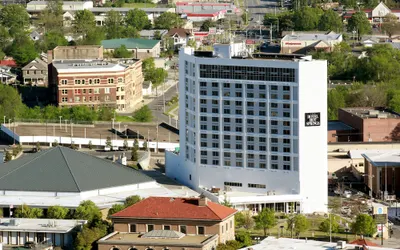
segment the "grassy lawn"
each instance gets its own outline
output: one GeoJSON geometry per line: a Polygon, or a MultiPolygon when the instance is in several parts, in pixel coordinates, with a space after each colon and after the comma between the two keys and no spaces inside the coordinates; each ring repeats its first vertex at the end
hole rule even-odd
{"type": "Polygon", "coordinates": [[[128,8],[153,8],[157,6],[156,4],[152,3],[126,3],[122,6],[128,8]]]}
{"type": "Polygon", "coordinates": [[[164,114],[168,116],[174,116],[174,115],[170,113],[177,108],[178,108],[179,104],[179,102],[175,102],[177,103],[173,103],[172,105],[168,106],[168,108],[164,114]]]}
{"type": "Polygon", "coordinates": [[[135,121],[132,116],[126,116],[116,115],[116,121],[119,122],[135,122],[135,121]]]}

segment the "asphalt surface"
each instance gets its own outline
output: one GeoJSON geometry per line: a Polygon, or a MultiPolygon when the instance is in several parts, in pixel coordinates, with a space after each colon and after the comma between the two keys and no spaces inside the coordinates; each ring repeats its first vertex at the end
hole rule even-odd
{"type": "MultiPolygon", "coordinates": [[[[167,102],[177,95],[177,86],[178,82],[177,82],[165,92],[165,98],[160,92],[158,97],[154,98],[148,105],[148,106],[152,111],[154,118],[153,120],[157,122],[164,122],[169,123],[169,118],[168,116],[164,114],[163,104],[164,100],[167,102]]],[[[170,122],[175,126],[175,120],[174,120],[170,122]]],[[[167,111],[168,106],[165,106],[167,111]]]]}

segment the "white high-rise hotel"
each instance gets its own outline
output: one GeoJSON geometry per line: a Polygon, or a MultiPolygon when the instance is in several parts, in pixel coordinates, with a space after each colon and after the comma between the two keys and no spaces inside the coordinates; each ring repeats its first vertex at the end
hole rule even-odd
{"type": "Polygon", "coordinates": [[[220,200],[227,199],[238,209],[251,209],[257,211],[265,207],[271,207],[278,211],[289,212],[298,211],[304,213],[327,212],[327,143],[326,139],[327,127],[327,62],[322,60],[313,60],[309,57],[257,54],[245,57],[240,44],[231,45],[215,45],[214,53],[208,52],[195,52],[190,48],[181,49],[179,57],[180,75],[180,155],[166,152],[166,168],[167,175],[201,192],[220,200]]]}

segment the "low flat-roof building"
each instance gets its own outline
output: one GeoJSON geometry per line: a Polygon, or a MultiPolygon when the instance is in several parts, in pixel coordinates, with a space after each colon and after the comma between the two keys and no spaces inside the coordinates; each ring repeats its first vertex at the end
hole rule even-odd
{"type": "Polygon", "coordinates": [[[393,198],[400,196],[400,157],[399,150],[370,150],[361,155],[365,158],[364,169],[364,182],[370,192],[370,196],[379,198],[387,200],[393,200],[393,198]]]}
{"type": "Polygon", "coordinates": [[[206,2],[177,2],[176,5],[176,12],[180,14],[187,13],[195,13],[200,12],[205,10],[212,11],[224,11],[227,13],[235,13],[239,10],[238,9],[233,3],[226,3],[206,2]]]}
{"type": "Polygon", "coordinates": [[[322,33],[294,33],[285,35],[281,40],[281,53],[288,54],[292,53],[305,54],[309,52],[318,50],[329,51],[333,51],[334,47],[338,44],[343,41],[342,34],[337,34],[333,32],[326,33],[328,34],[322,33]]]}
{"type": "Polygon", "coordinates": [[[338,110],[338,119],[343,123],[353,128],[354,128],[350,136],[350,141],[374,142],[391,141],[395,141],[400,139],[400,114],[384,108],[364,107],[357,108],[343,108],[338,110]]]}
{"type": "Polygon", "coordinates": [[[340,121],[328,121],[328,137],[327,139],[328,143],[335,142],[345,142],[354,141],[354,133],[355,129],[348,125],[340,121]]]}
{"type": "Polygon", "coordinates": [[[215,248],[218,244],[235,239],[234,215],[237,210],[209,201],[206,197],[194,198],[178,198],[150,197],[123,210],[111,216],[115,232],[99,240],[99,250],[107,250],[114,247],[123,250],[127,250],[134,245],[137,250],[154,249],[202,249],[207,250],[215,248]]]}
{"type": "Polygon", "coordinates": [[[87,222],[84,220],[76,220],[54,219],[42,219],[12,218],[2,218],[0,222],[0,244],[17,246],[15,245],[23,245],[27,242],[33,242],[39,244],[39,246],[51,246],[60,247],[64,249],[73,249],[73,231],[78,230],[87,222]]]}
{"type": "Polygon", "coordinates": [[[103,45],[105,51],[112,52],[123,45],[125,46],[127,50],[132,52],[134,58],[138,59],[142,59],[150,57],[159,57],[161,50],[160,44],[160,40],[139,39],[133,38],[123,38],[119,39],[115,39],[105,40],[101,41],[102,47],[103,45]]]}
{"type": "Polygon", "coordinates": [[[48,52],[48,61],[49,63],[53,60],[79,59],[83,59],[87,60],[94,59],[103,59],[103,47],[99,45],[81,45],[79,46],[58,46],[56,47],[52,50],[48,52]]]}

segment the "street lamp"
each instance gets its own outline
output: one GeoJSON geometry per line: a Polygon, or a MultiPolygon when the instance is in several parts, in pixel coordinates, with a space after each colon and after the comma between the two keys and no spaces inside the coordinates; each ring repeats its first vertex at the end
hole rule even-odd
{"type": "Polygon", "coordinates": [[[60,130],[62,129],[62,116],[59,116],[59,120],[60,130]]]}

